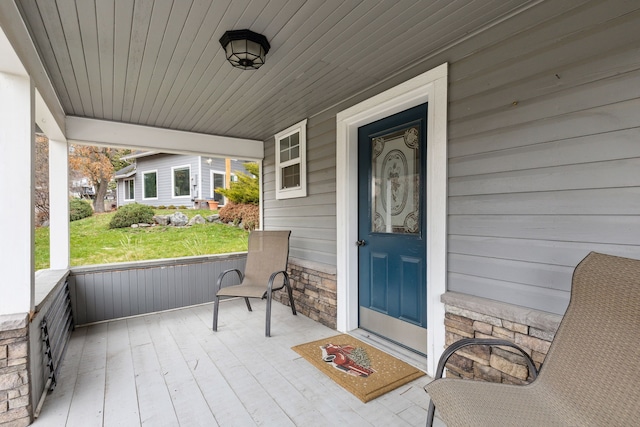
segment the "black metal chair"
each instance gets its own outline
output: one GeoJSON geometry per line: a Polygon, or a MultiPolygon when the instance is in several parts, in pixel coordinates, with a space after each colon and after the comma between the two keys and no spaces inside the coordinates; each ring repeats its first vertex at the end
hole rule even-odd
{"type": "Polygon", "coordinates": [[[297,315],[294,302],[292,291],[287,270],[289,247],[289,239],[291,231],[252,231],[249,236],[247,260],[244,273],[237,269],[226,270],[219,275],[216,284],[216,294],[214,298],[213,321],[213,331],[217,331],[218,323],[219,300],[221,296],[238,297],[243,297],[249,311],[253,311],[248,298],[258,298],[267,300],[266,309],[266,317],[265,336],[270,337],[272,293],[283,288],[287,290],[293,315],[297,315]],[[234,271],[238,276],[241,284],[232,286],[222,287],[224,275],[234,271]],[[278,276],[282,276],[282,285],[274,287],[274,283],[278,276]]]}

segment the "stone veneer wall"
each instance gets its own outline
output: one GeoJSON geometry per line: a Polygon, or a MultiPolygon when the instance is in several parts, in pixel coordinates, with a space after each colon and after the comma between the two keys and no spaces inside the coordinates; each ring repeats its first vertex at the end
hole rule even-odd
{"type": "MultiPolygon", "coordinates": [[[[532,358],[538,368],[542,365],[559,324],[562,316],[454,292],[448,292],[442,296],[442,301],[445,305],[446,346],[464,338],[493,338],[506,339],[523,348],[532,358]]],[[[519,384],[526,383],[529,375],[525,360],[517,350],[505,347],[472,346],[460,350],[450,358],[447,367],[447,377],[456,377],[506,383],[519,384]]]]}
{"type": "Polygon", "coordinates": [[[29,329],[28,314],[6,315],[0,316],[0,427],[16,427],[29,425],[31,421],[31,414],[30,389],[28,367],[29,329]]]}
{"type": "MultiPolygon", "coordinates": [[[[337,285],[335,267],[290,258],[288,264],[288,271],[293,291],[294,301],[298,312],[328,327],[335,329],[337,318],[337,285]]],[[[287,292],[284,290],[274,293],[274,299],[289,306],[287,292]]]]}

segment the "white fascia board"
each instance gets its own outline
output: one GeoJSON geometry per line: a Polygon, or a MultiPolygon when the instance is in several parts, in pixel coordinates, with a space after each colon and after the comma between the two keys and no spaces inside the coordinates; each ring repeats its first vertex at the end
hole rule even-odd
{"type": "Polygon", "coordinates": [[[228,158],[238,158],[257,161],[264,158],[264,145],[262,141],[196,133],[124,123],[84,118],[72,116],[67,116],[66,123],[66,132],[68,141],[75,144],[105,146],[149,150],[166,153],[203,155],[228,158]]]}
{"type": "Polygon", "coordinates": [[[135,159],[143,157],[146,157],[158,154],[160,154],[160,152],[156,151],[146,151],[142,152],[136,152],[136,153],[124,156],[121,157],[122,160],[126,160],[135,159]]]}
{"type": "Polygon", "coordinates": [[[35,97],[35,121],[38,126],[49,139],[64,142],[68,142],[64,134],[64,129],[59,126],[57,121],[38,90],[36,90],[35,97]]]}

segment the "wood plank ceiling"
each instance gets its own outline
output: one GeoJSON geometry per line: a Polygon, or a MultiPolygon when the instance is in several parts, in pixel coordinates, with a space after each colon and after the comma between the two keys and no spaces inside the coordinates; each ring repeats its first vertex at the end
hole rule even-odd
{"type": "Polygon", "coordinates": [[[485,27],[531,2],[527,0],[345,0],[16,0],[63,107],[67,115],[102,119],[196,132],[264,140],[285,127],[318,113],[404,69],[470,33],[485,27]],[[257,71],[241,71],[228,64],[218,40],[226,30],[246,28],[264,34],[272,45],[265,65],[257,71]]]}

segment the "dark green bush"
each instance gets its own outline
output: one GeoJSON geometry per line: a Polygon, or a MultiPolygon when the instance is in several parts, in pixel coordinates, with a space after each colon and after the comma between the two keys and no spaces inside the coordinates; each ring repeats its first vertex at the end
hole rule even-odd
{"type": "Polygon", "coordinates": [[[74,221],[89,217],[93,215],[93,210],[91,205],[88,201],[80,199],[72,199],[70,202],[70,221],[74,221]]]}
{"type": "Polygon", "coordinates": [[[130,227],[132,224],[145,223],[149,224],[153,222],[154,211],[152,207],[136,203],[125,205],[119,208],[112,218],[109,224],[109,229],[130,227]]]}

